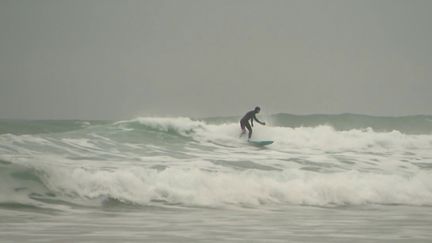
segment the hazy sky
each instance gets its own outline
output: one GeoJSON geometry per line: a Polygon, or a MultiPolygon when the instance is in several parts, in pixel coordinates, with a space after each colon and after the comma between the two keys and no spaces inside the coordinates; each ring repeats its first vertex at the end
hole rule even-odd
{"type": "Polygon", "coordinates": [[[399,0],[300,0],[296,1],[252,0],[150,0],[0,0],[0,118],[121,119],[152,115],[194,116],[241,115],[259,104],[267,114],[282,112],[299,114],[310,113],[358,113],[380,115],[432,114],[432,1],[399,0]]]}

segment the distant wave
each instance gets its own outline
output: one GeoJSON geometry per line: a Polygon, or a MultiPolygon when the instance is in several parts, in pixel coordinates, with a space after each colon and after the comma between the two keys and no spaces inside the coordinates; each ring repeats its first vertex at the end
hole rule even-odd
{"type": "Polygon", "coordinates": [[[13,134],[30,134],[53,133],[64,132],[76,130],[92,125],[110,123],[107,121],[94,121],[72,120],[11,120],[5,119],[0,121],[0,134],[10,133],[13,134]]]}
{"type": "MultiPolygon", "coordinates": [[[[338,114],[334,115],[326,114],[297,115],[284,113],[280,113],[264,117],[269,121],[271,125],[286,127],[314,127],[322,125],[330,126],[337,130],[365,129],[370,128],[376,131],[380,131],[387,132],[395,130],[409,134],[432,134],[432,116],[422,115],[392,117],[386,116],[375,116],[356,114],[338,114]]],[[[213,117],[205,119],[206,121],[218,123],[229,122],[234,122],[239,119],[236,117],[213,117]]]]}
{"type": "MultiPolygon", "coordinates": [[[[375,131],[390,132],[394,130],[409,134],[432,134],[432,116],[426,115],[402,116],[397,117],[383,116],[375,116],[356,114],[322,114],[300,115],[281,113],[261,117],[271,126],[288,127],[294,128],[299,127],[306,127],[329,126],[337,130],[365,129],[370,128],[375,131]]],[[[0,134],[6,133],[19,134],[32,134],[62,132],[71,131],[84,128],[91,125],[105,125],[112,124],[112,121],[96,121],[74,120],[0,120],[0,134]]],[[[143,125],[147,124],[149,128],[159,129],[163,127],[169,130],[175,128],[170,126],[172,118],[167,117],[163,118],[159,117],[142,117],[135,119],[115,122],[115,124],[143,125]]],[[[187,122],[187,126],[199,126],[200,121],[209,124],[238,123],[240,117],[226,117],[193,118],[183,117],[176,117],[176,125],[181,121],[187,122]],[[196,122],[192,125],[189,120],[196,122]]]]}

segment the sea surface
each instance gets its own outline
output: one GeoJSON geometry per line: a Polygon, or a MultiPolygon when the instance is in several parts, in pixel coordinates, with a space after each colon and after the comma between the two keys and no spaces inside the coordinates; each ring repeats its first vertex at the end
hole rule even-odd
{"type": "Polygon", "coordinates": [[[428,242],[432,242],[432,116],[380,117],[350,114],[330,115],[304,115],[277,114],[260,117],[268,126],[254,125],[253,140],[274,140],[273,144],[261,147],[250,145],[244,137],[240,138],[239,117],[219,117],[200,119],[184,117],[142,117],[119,121],[50,120],[0,120],[0,242],[428,242]]]}

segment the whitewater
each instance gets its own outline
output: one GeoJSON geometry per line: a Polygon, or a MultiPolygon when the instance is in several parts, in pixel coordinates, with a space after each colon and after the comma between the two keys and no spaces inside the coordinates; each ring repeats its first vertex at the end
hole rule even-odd
{"type": "Polygon", "coordinates": [[[84,121],[80,120],[56,121],[0,120],[0,232],[1,242],[275,242],[431,242],[432,235],[432,116],[382,117],[349,114],[333,115],[302,115],[276,114],[262,117],[268,126],[254,126],[253,140],[274,140],[272,145],[258,147],[248,144],[245,138],[239,138],[240,128],[237,117],[222,117],[199,119],[184,117],[142,117],[119,121],[84,121]]]}

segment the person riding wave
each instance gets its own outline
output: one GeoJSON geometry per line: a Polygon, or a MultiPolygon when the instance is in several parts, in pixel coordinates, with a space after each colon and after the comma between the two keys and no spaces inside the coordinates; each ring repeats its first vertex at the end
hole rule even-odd
{"type": "Polygon", "coordinates": [[[253,120],[254,120],[261,124],[261,125],[265,125],[265,122],[263,122],[259,121],[256,117],[256,114],[260,112],[261,108],[257,106],[254,110],[247,112],[240,121],[240,125],[242,130],[242,132],[240,135],[240,137],[244,135],[246,131],[245,128],[247,128],[249,132],[248,135],[248,139],[250,139],[252,134],[253,120]],[[251,122],[251,124],[249,124],[249,119],[251,122]]]}

